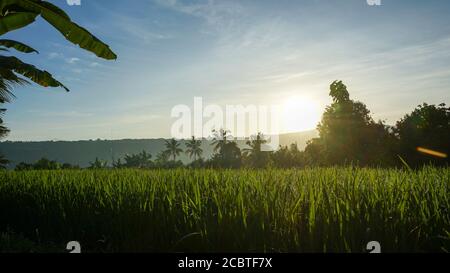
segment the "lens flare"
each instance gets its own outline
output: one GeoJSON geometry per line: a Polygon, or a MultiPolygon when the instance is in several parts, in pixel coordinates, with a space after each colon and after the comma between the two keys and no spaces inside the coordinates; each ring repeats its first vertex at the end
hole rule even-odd
{"type": "Polygon", "coordinates": [[[421,153],[429,155],[440,158],[447,158],[447,154],[440,152],[425,148],[421,147],[417,147],[417,151],[421,153]]]}

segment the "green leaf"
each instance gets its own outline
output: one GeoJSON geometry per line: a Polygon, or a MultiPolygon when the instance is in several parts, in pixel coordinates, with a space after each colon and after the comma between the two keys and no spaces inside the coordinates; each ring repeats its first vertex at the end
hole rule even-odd
{"type": "MultiPolygon", "coordinates": [[[[34,52],[39,53],[38,51],[22,43],[12,40],[0,39],[0,45],[5,47],[12,48],[13,48],[21,52],[27,53],[31,53],[34,52]]],[[[0,49],[1,51],[1,47],[0,49]]]]}
{"type": "Polygon", "coordinates": [[[0,56],[0,69],[7,69],[11,70],[28,78],[40,85],[46,87],[61,87],[68,91],[70,90],[61,83],[55,79],[53,77],[49,72],[40,70],[34,66],[23,62],[17,58],[12,56],[0,56]]]}
{"type": "Polygon", "coordinates": [[[10,102],[12,100],[11,99],[15,97],[13,93],[11,92],[13,84],[14,85],[24,85],[29,83],[25,80],[19,77],[13,72],[11,70],[0,68],[0,103],[10,102]]]}
{"type": "Polygon", "coordinates": [[[0,4],[0,11],[8,10],[18,6],[31,12],[40,14],[44,19],[58,30],[66,39],[82,48],[91,52],[102,58],[110,60],[117,59],[116,54],[105,44],[82,27],[73,22],[65,12],[56,6],[48,2],[35,0],[2,0],[3,3],[0,4]]]}
{"type": "Polygon", "coordinates": [[[0,35],[2,35],[10,31],[12,31],[23,27],[35,21],[37,14],[32,12],[18,12],[16,13],[8,13],[7,15],[3,16],[0,15],[0,35]]]}

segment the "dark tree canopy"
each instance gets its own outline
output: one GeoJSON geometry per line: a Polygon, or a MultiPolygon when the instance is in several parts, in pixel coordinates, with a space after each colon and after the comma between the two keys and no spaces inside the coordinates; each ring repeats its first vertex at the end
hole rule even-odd
{"type": "Polygon", "coordinates": [[[389,132],[388,127],[381,122],[375,122],[372,118],[365,104],[361,102],[351,100],[346,86],[340,81],[335,81],[330,86],[330,95],[334,102],[326,108],[321,121],[317,128],[319,132],[319,138],[313,139],[309,144],[306,149],[307,154],[311,162],[320,165],[336,165],[345,164],[368,165],[383,165],[391,161],[389,150],[389,143],[393,141],[393,137],[389,132]]]}
{"type": "Polygon", "coordinates": [[[405,115],[401,120],[397,122],[395,129],[395,133],[400,142],[400,153],[402,157],[406,159],[407,163],[415,166],[428,163],[439,164],[439,165],[448,164],[448,156],[450,152],[450,108],[443,104],[437,106],[425,104],[420,105],[410,114],[405,115]],[[417,150],[423,148],[447,155],[447,157],[428,154],[417,150]]]}

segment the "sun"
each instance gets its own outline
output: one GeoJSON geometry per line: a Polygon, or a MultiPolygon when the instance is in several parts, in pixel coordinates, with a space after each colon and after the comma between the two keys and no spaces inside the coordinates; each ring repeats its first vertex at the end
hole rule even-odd
{"type": "Polygon", "coordinates": [[[320,121],[321,115],[321,111],[320,106],[318,102],[310,98],[306,97],[292,97],[283,102],[283,130],[285,133],[306,131],[315,129],[320,121]]]}

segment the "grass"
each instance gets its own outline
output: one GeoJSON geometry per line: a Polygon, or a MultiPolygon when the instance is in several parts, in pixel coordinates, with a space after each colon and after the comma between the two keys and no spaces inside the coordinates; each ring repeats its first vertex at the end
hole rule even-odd
{"type": "Polygon", "coordinates": [[[0,172],[0,238],[7,238],[9,247],[0,251],[23,251],[23,245],[31,245],[40,250],[46,245],[54,246],[47,251],[54,251],[56,245],[64,252],[67,241],[80,240],[83,252],[305,252],[365,252],[368,241],[380,241],[383,252],[450,252],[450,169],[426,168],[415,170],[348,168],[316,168],[301,170],[169,170],[108,170],[0,172]],[[11,238],[19,238],[27,243],[15,248],[11,238]],[[9,237],[7,231],[13,231],[15,235],[9,237]]]}

